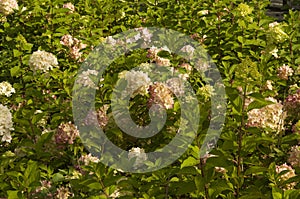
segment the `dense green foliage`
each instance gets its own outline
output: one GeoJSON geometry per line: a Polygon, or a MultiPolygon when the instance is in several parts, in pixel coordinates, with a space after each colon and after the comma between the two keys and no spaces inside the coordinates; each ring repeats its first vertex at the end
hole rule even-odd
{"type": "MultiPolygon", "coordinates": [[[[300,139],[299,114],[300,100],[298,96],[300,73],[300,12],[291,10],[282,22],[276,24],[274,19],[265,15],[269,1],[254,0],[250,2],[241,0],[179,0],[175,1],[159,0],[73,0],[75,11],[62,7],[66,2],[62,0],[18,0],[19,9],[1,18],[0,29],[0,82],[8,81],[16,91],[10,96],[0,95],[0,103],[10,108],[12,115],[13,126],[11,142],[0,142],[0,198],[88,198],[92,199],[103,198],[249,198],[298,198],[300,194],[300,149],[296,149],[300,139]],[[197,94],[201,116],[196,138],[193,143],[179,159],[168,167],[149,173],[128,173],[112,169],[97,161],[85,163],[82,158],[89,153],[78,136],[65,142],[60,140],[61,124],[72,123],[72,90],[77,73],[83,61],[93,49],[108,37],[127,30],[141,27],[156,27],[172,29],[190,36],[205,48],[222,75],[228,102],[226,118],[222,132],[215,148],[205,157],[200,158],[199,150],[209,124],[210,96],[204,81],[194,68],[191,72],[181,66],[187,61],[165,50],[158,55],[170,60],[170,65],[183,74],[189,73],[188,79],[197,94]],[[38,50],[49,52],[57,57],[58,66],[46,71],[35,70],[30,63],[31,55],[38,50]],[[78,44],[64,45],[61,41],[63,36],[68,34],[77,39],[78,44]],[[285,163],[290,166],[290,171],[279,168],[285,163]]],[[[180,106],[175,98],[173,108],[167,110],[168,119],[160,134],[148,139],[137,139],[122,133],[112,118],[111,109],[106,109],[102,106],[110,103],[112,92],[122,71],[129,70],[142,63],[150,63],[153,59],[147,55],[147,50],[140,49],[121,56],[106,70],[96,94],[96,110],[101,109],[106,133],[111,141],[126,151],[134,147],[141,147],[147,152],[165,146],[177,133],[180,106]]],[[[133,120],[142,125],[149,124],[148,109],[149,95],[137,95],[131,99],[130,110],[133,120]]]]}

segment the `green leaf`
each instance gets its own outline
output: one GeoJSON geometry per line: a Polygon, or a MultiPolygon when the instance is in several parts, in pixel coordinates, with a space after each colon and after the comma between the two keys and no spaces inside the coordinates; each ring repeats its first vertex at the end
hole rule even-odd
{"type": "Polygon", "coordinates": [[[14,57],[18,57],[22,55],[22,52],[16,49],[13,49],[13,53],[14,57]]]}
{"type": "Polygon", "coordinates": [[[17,76],[20,72],[20,66],[16,66],[12,68],[11,67],[10,72],[12,77],[17,76]]]}
{"type": "Polygon", "coordinates": [[[56,173],[52,176],[52,180],[54,183],[59,182],[64,180],[64,176],[60,173],[56,173]]]}
{"type": "Polygon", "coordinates": [[[266,100],[253,100],[255,101],[251,102],[247,108],[247,111],[249,111],[253,109],[259,109],[268,105],[273,104],[273,102],[266,100]]]}
{"type": "Polygon", "coordinates": [[[283,191],[277,188],[273,187],[272,189],[272,193],[273,199],[282,199],[283,197],[281,192],[283,191]]]}
{"type": "Polygon", "coordinates": [[[243,43],[243,37],[242,36],[238,36],[237,38],[240,43],[243,43]]]}
{"type": "Polygon", "coordinates": [[[88,185],[87,186],[92,189],[98,190],[102,189],[102,187],[100,183],[98,182],[94,182],[88,185]]]}
{"type": "Polygon", "coordinates": [[[205,183],[205,179],[200,175],[199,175],[195,177],[195,183],[197,190],[201,192],[204,191],[205,183]]]}
{"type": "Polygon", "coordinates": [[[268,169],[264,167],[257,166],[253,166],[251,167],[245,171],[245,175],[256,174],[258,174],[268,171],[268,169]]]}
{"type": "Polygon", "coordinates": [[[9,190],[8,192],[7,190],[8,198],[6,199],[19,199],[20,198],[18,194],[18,193],[22,193],[21,192],[16,190],[17,191],[13,191],[9,190]]]}
{"type": "Polygon", "coordinates": [[[35,182],[38,182],[40,179],[40,171],[38,167],[38,163],[34,161],[30,160],[29,161],[27,164],[27,167],[25,171],[24,176],[25,185],[26,187],[30,187],[31,184],[35,182]]]}
{"type": "Polygon", "coordinates": [[[181,169],[182,168],[190,166],[194,166],[198,164],[199,164],[199,160],[196,159],[192,157],[187,157],[189,158],[185,159],[181,165],[181,169]]]}

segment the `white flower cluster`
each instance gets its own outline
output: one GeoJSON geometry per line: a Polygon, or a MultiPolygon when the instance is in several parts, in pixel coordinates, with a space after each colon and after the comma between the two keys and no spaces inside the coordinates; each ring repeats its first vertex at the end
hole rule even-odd
{"type": "Polygon", "coordinates": [[[282,104],[277,102],[277,100],[271,97],[270,97],[266,99],[266,100],[274,102],[274,104],[271,104],[264,107],[260,109],[253,109],[248,112],[248,119],[247,126],[265,128],[269,128],[273,130],[274,131],[279,131],[283,130],[283,123],[286,116],[286,115],[283,109],[283,105],[282,104]]]}
{"type": "Polygon", "coordinates": [[[280,26],[282,25],[277,22],[274,22],[269,24],[269,31],[271,38],[278,42],[282,42],[286,40],[288,37],[288,35],[282,30],[280,26]]]}
{"type": "Polygon", "coordinates": [[[60,41],[61,44],[68,47],[70,51],[70,54],[71,58],[76,60],[83,61],[83,59],[79,59],[82,57],[82,52],[79,51],[83,49],[88,45],[82,43],[81,41],[76,38],[73,38],[71,35],[67,34],[63,36],[60,41]]]}
{"type": "Polygon", "coordinates": [[[10,97],[12,93],[15,93],[15,89],[13,88],[11,84],[5,81],[3,82],[1,82],[0,85],[0,95],[7,95],[5,96],[10,97]]]}
{"type": "MultiPolygon", "coordinates": [[[[280,166],[276,165],[276,173],[278,173],[278,174],[282,172],[282,171],[286,171],[287,170],[288,172],[280,176],[280,181],[285,181],[295,176],[296,176],[294,169],[290,166],[289,167],[286,163],[281,165],[280,166]]],[[[293,188],[296,184],[294,181],[293,183],[287,184],[285,185],[284,189],[293,189],[293,188]]]]}
{"type": "Polygon", "coordinates": [[[209,10],[202,10],[197,13],[197,14],[201,15],[205,15],[209,14],[209,10]]]}
{"type": "Polygon", "coordinates": [[[18,4],[16,0],[1,0],[0,3],[0,13],[2,13],[4,15],[8,15],[14,12],[14,10],[18,10],[19,9],[18,4]]]}
{"type": "Polygon", "coordinates": [[[185,45],[187,46],[183,46],[181,49],[181,51],[187,53],[189,58],[191,59],[195,50],[195,48],[194,47],[190,45],[185,45]]]}
{"type": "Polygon", "coordinates": [[[147,43],[151,42],[151,39],[153,35],[151,34],[147,28],[135,28],[136,31],[138,31],[140,32],[133,37],[126,39],[126,43],[130,44],[137,41],[141,39],[143,39],[144,43],[147,43]]]}
{"type": "Polygon", "coordinates": [[[294,71],[293,70],[293,69],[289,67],[290,66],[284,64],[284,65],[279,68],[278,71],[278,76],[280,79],[287,80],[289,76],[292,76],[294,71]]]}
{"type": "Polygon", "coordinates": [[[273,90],[272,81],[271,80],[267,80],[266,83],[265,88],[269,90],[273,90]]]}
{"type": "Polygon", "coordinates": [[[278,58],[279,57],[277,53],[279,51],[277,50],[279,49],[275,48],[273,49],[272,49],[269,53],[275,57],[276,58],[278,58]]]}
{"type": "Polygon", "coordinates": [[[87,87],[91,88],[98,89],[98,88],[95,83],[91,80],[89,76],[92,75],[96,76],[98,75],[98,71],[94,70],[92,70],[88,69],[88,70],[81,73],[77,78],[78,83],[79,83],[84,86],[87,87]]]}
{"type": "Polygon", "coordinates": [[[40,70],[44,72],[45,72],[51,69],[52,71],[53,67],[54,67],[58,66],[58,62],[56,57],[51,53],[45,51],[41,51],[39,50],[35,52],[30,56],[29,62],[29,66],[35,71],[40,70]]]}
{"type": "Polygon", "coordinates": [[[289,155],[288,162],[294,167],[300,167],[300,146],[293,146],[291,149],[290,153],[289,151],[290,157],[289,155]]]}
{"type": "Polygon", "coordinates": [[[85,165],[89,165],[91,161],[92,162],[97,163],[99,162],[99,159],[96,157],[92,156],[92,154],[88,154],[86,155],[82,155],[79,159],[78,161],[83,163],[85,165]]]}
{"type": "Polygon", "coordinates": [[[184,79],[180,78],[171,78],[166,81],[166,84],[170,89],[176,96],[183,96],[185,92],[184,81],[184,79]]]}
{"type": "Polygon", "coordinates": [[[129,159],[136,158],[134,165],[134,168],[137,168],[143,165],[144,163],[148,158],[147,159],[147,155],[144,150],[144,149],[137,147],[133,147],[133,148],[129,150],[128,157],[129,159]]]}
{"type": "Polygon", "coordinates": [[[5,141],[10,143],[12,139],[10,132],[12,130],[14,130],[13,125],[12,119],[12,115],[10,111],[7,107],[0,104],[0,136],[2,136],[2,142],[4,142],[5,141]]]}
{"type": "Polygon", "coordinates": [[[132,94],[134,95],[139,94],[143,95],[147,93],[147,88],[150,83],[151,85],[151,80],[148,76],[148,74],[141,71],[136,71],[133,70],[129,71],[125,71],[125,74],[121,74],[120,77],[124,76],[125,80],[127,81],[127,85],[126,89],[124,93],[124,96],[127,96],[132,94]]]}

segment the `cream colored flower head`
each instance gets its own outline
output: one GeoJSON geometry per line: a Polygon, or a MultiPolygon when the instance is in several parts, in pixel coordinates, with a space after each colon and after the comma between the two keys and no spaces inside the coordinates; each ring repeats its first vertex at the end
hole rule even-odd
{"type": "Polygon", "coordinates": [[[11,84],[5,81],[3,82],[1,82],[0,85],[0,95],[7,95],[5,96],[9,97],[13,94],[11,93],[15,93],[15,89],[13,88],[11,84]]]}
{"type": "Polygon", "coordinates": [[[124,96],[140,94],[143,95],[147,93],[148,91],[147,89],[150,84],[151,84],[151,80],[148,76],[148,74],[141,71],[137,71],[131,70],[132,71],[127,71],[124,75],[124,77],[127,82],[126,92],[124,92],[124,96]]]}
{"type": "Polygon", "coordinates": [[[10,131],[15,129],[13,127],[12,115],[10,111],[7,107],[0,104],[0,136],[2,136],[2,142],[8,142],[10,143],[12,139],[11,134],[10,136],[10,131]]]}
{"type": "Polygon", "coordinates": [[[58,62],[56,57],[51,53],[44,51],[42,51],[38,50],[31,55],[29,61],[29,65],[32,69],[34,71],[41,71],[46,72],[53,69],[53,67],[57,67],[58,66],[58,62]]]}
{"type": "Polygon", "coordinates": [[[19,9],[18,4],[16,0],[0,0],[0,13],[2,13],[4,15],[8,15],[14,12],[14,10],[18,10],[19,9]]]}
{"type": "MultiPolygon", "coordinates": [[[[285,181],[295,176],[296,176],[295,171],[293,168],[285,163],[286,164],[279,165],[281,166],[276,165],[276,173],[278,174],[282,172],[282,171],[286,171],[287,170],[288,172],[280,176],[279,181],[285,181]]],[[[293,183],[287,184],[283,187],[284,190],[289,189],[287,190],[292,189],[293,189],[293,188],[296,184],[294,181],[293,183]]]]}

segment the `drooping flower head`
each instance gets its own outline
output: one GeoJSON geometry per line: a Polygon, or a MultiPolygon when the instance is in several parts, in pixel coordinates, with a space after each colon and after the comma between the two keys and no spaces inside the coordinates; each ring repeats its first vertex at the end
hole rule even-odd
{"type": "Polygon", "coordinates": [[[283,105],[281,103],[277,102],[277,100],[271,97],[270,97],[265,100],[270,101],[275,103],[271,104],[259,109],[253,109],[248,112],[248,119],[247,126],[263,128],[268,128],[275,132],[283,130],[283,123],[286,116],[286,115],[283,109],[283,105]]]}
{"type": "Polygon", "coordinates": [[[2,142],[8,142],[10,143],[12,139],[10,132],[12,130],[14,130],[13,126],[12,115],[10,111],[7,107],[0,104],[0,136],[2,136],[2,142]]]}

